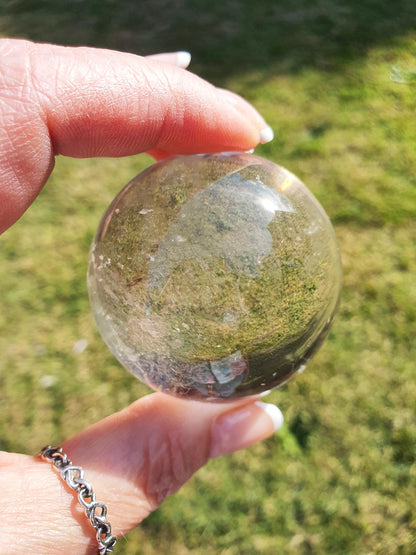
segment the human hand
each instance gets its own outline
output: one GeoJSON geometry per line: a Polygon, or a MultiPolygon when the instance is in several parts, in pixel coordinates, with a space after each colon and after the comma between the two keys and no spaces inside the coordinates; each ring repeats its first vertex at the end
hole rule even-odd
{"type": "MultiPolygon", "coordinates": [[[[57,154],[76,157],[121,156],[147,151],[157,159],[176,153],[247,150],[272,138],[272,131],[253,107],[233,93],[216,88],[178,66],[183,58],[171,53],[147,58],[117,52],[84,48],[66,48],[14,40],[0,40],[0,213],[0,231],[4,231],[18,219],[33,201],[50,175],[57,154]]],[[[140,400],[64,442],[61,446],[75,464],[82,466],[99,500],[105,502],[114,535],[124,535],[160,504],[164,498],[177,490],[208,459],[243,448],[269,435],[283,423],[279,409],[251,398],[235,402],[215,404],[186,401],[155,393],[140,400]]],[[[97,548],[94,533],[73,494],[57,476],[50,465],[34,457],[0,452],[0,475],[2,538],[0,552],[11,553],[95,553],[97,548]]]]}

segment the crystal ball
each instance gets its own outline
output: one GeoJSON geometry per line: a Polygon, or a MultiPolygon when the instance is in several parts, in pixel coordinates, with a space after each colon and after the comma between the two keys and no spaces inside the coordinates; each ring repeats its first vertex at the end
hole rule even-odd
{"type": "Polygon", "coordinates": [[[195,399],[220,400],[254,395],[279,386],[301,371],[326,336],[338,304],[341,284],[341,264],[334,231],[326,214],[309,190],[289,171],[260,157],[244,153],[175,156],[155,164],[136,177],[117,195],[101,221],[90,251],[88,285],[92,310],[102,337],[121,364],[153,389],[177,396],[195,399]]]}

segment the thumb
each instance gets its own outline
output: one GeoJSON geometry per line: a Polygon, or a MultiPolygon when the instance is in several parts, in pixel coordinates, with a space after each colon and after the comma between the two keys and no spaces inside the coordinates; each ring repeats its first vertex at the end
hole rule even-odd
{"type": "MultiPolygon", "coordinates": [[[[156,393],[143,398],[122,411],[107,418],[68,440],[61,446],[73,463],[83,467],[86,478],[95,491],[97,500],[106,504],[113,534],[119,536],[128,532],[160,504],[164,498],[178,490],[208,459],[243,448],[270,435],[282,425],[283,418],[278,408],[252,399],[230,403],[213,404],[182,400],[156,393]]],[[[50,465],[31,457],[20,456],[20,464],[16,464],[16,455],[9,455],[13,460],[13,466],[2,466],[0,474],[0,484],[6,500],[11,499],[11,507],[0,506],[0,515],[6,535],[10,528],[7,524],[19,514],[20,532],[11,533],[8,541],[17,548],[31,546],[35,553],[53,553],[59,543],[63,552],[87,553],[96,546],[94,531],[88,524],[82,509],[74,500],[74,494],[65,487],[50,465]],[[25,514],[24,507],[33,502],[34,497],[37,501],[37,512],[28,516],[31,520],[30,525],[20,524],[25,514]],[[21,530],[36,530],[36,537],[29,539],[23,536],[21,530]]]]}

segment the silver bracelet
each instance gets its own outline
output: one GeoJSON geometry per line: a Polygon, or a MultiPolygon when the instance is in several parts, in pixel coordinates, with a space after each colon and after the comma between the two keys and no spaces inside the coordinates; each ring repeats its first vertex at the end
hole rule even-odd
{"type": "Polygon", "coordinates": [[[42,459],[52,463],[55,469],[59,471],[62,479],[67,483],[69,487],[78,493],[78,499],[80,503],[85,509],[86,514],[91,524],[96,529],[96,537],[98,545],[98,554],[103,555],[114,552],[114,546],[117,540],[111,533],[111,526],[109,522],[106,518],[107,512],[107,508],[105,504],[95,500],[95,494],[90,484],[84,478],[84,472],[82,468],[78,466],[74,466],[60,447],[45,446],[39,454],[42,459]]]}

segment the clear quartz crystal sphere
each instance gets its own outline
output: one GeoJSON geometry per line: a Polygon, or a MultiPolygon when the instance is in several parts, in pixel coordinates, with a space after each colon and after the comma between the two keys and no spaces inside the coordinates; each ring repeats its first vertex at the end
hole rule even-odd
{"type": "Polygon", "coordinates": [[[127,369],[152,388],[181,397],[215,400],[235,398],[256,394],[277,387],[302,370],[327,334],[337,306],[341,287],[341,265],[334,232],[328,218],[317,200],[295,176],[283,168],[254,155],[233,153],[173,157],[152,166],[131,181],[117,196],[103,217],[90,251],[88,282],[91,304],[98,327],[110,350],[127,369]]]}

